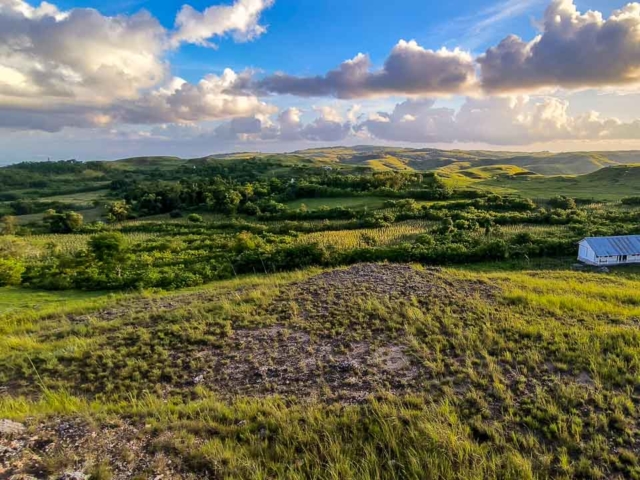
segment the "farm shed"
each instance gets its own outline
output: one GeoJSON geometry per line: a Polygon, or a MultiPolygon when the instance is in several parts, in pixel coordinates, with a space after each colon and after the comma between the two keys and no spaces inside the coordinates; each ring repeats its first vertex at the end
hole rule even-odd
{"type": "Polygon", "coordinates": [[[631,235],[627,236],[595,237],[589,237],[585,238],[579,242],[579,249],[578,260],[589,265],[620,265],[625,264],[640,263],[640,235],[631,235]]]}

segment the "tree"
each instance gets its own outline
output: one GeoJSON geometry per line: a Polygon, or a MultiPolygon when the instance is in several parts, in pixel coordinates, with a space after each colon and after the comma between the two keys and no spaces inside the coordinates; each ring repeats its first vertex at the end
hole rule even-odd
{"type": "Polygon", "coordinates": [[[0,258],[0,286],[19,285],[22,279],[22,275],[25,270],[24,266],[19,260],[11,258],[0,258]]]}
{"type": "Polygon", "coordinates": [[[88,246],[90,251],[100,262],[111,262],[120,259],[127,248],[127,243],[124,235],[118,232],[107,232],[93,236],[89,241],[88,246]]]}
{"type": "Polygon", "coordinates": [[[109,221],[114,222],[119,222],[123,221],[127,219],[130,213],[131,207],[124,201],[118,201],[110,204],[106,206],[107,210],[107,217],[109,221]]]}
{"type": "Polygon", "coordinates": [[[49,225],[49,230],[53,233],[71,233],[80,229],[83,224],[83,216],[77,212],[69,211],[61,213],[57,212],[52,209],[46,211],[43,218],[43,222],[49,225]]]}
{"type": "Polygon", "coordinates": [[[549,203],[552,207],[560,209],[571,210],[578,208],[574,199],[564,196],[555,196],[549,200],[549,203]]]}
{"type": "Polygon", "coordinates": [[[7,235],[12,235],[16,233],[17,227],[17,219],[15,216],[7,215],[0,218],[0,222],[1,224],[0,229],[0,233],[7,235]]]}

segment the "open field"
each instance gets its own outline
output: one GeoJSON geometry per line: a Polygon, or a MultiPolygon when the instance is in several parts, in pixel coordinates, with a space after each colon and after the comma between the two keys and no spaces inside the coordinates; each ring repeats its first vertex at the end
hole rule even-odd
{"type": "MultiPolygon", "coordinates": [[[[639,166],[612,166],[583,176],[544,177],[539,169],[575,169],[584,157],[547,154],[514,157],[510,152],[471,152],[354,147],[271,155],[244,154],[187,160],[144,157],[109,163],[51,162],[0,169],[0,185],[10,185],[13,193],[4,196],[3,211],[42,211],[62,200],[44,221],[41,213],[0,219],[0,478],[166,479],[543,479],[640,479],[640,266],[575,271],[576,243],[586,236],[640,234],[639,166]],[[71,204],[95,199],[108,196],[109,205],[73,213],[71,204]],[[109,191],[76,194],[98,179],[109,184],[109,191]],[[42,195],[33,197],[33,181],[43,186],[42,195]]],[[[590,156],[590,165],[618,163],[611,154],[590,156]]]]}
{"type": "Polygon", "coordinates": [[[44,306],[57,304],[60,299],[22,290],[25,300],[4,323],[0,352],[1,376],[0,417],[23,422],[28,430],[3,443],[12,460],[1,465],[5,474],[84,470],[120,478],[213,476],[223,478],[473,478],[633,478],[638,475],[637,450],[640,416],[635,408],[640,340],[635,328],[640,312],[640,278],[615,271],[610,274],[576,273],[565,270],[475,271],[462,268],[435,270],[399,265],[364,264],[346,269],[240,278],[171,294],[122,297],[106,305],[98,299],[76,297],[78,313],[51,314],[36,321],[27,307],[37,298],[44,306]]]}
{"type": "Polygon", "coordinates": [[[357,196],[359,197],[308,198],[300,199],[286,203],[288,207],[293,209],[300,208],[303,204],[307,206],[307,208],[314,210],[324,207],[330,208],[341,207],[357,209],[370,208],[380,208],[384,203],[386,199],[378,197],[357,196]]]}

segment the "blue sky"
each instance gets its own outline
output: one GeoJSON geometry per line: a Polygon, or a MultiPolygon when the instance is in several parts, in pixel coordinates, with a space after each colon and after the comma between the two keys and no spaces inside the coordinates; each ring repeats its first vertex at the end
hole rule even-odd
{"type": "Polygon", "coordinates": [[[365,143],[523,150],[640,148],[640,124],[635,113],[640,105],[640,4],[603,0],[464,0],[456,2],[357,0],[211,0],[173,1],[133,0],[58,0],[52,6],[24,0],[0,0],[0,68],[0,162],[47,157],[109,157],[166,151],[184,156],[234,150],[287,150],[325,145],[365,143]],[[26,37],[30,40],[28,48],[16,47],[26,37]]]}

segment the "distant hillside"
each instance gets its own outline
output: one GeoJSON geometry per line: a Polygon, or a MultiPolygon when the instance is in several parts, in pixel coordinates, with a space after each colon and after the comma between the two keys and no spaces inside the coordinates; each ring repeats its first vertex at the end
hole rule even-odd
{"type": "Polygon", "coordinates": [[[356,147],[342,147],[320,148],[293,152],[298,156],[353,165],[369,166],[379,169],[444,170],[449,172],[454,170],[503,165],[510,165],[543,175],[578,175],[591,173],[607,166],[640,163],[640,151],[600,152],[576,152],[558,153],[542,152],[536,153],[481,151],[394,148],[371,146],[358,146],[356,147]],[[393,158],[392,162],[384,160],[393,158]],[[372,164],[376,159],[381,161],[372,164]]]}
{"type": "Polygon", "coordinates": [[[481,180],[473,184],[474,187],[515,192],[531,198],[547,198],[554,195],[568,195],[576,198],[600,200],[618,200],[624,197],[640,194],[640,164],[634,165],[618,165],[604,168],[588,174],[574,176],[508,175],[498,176],[485,180],[481,180]]]}

